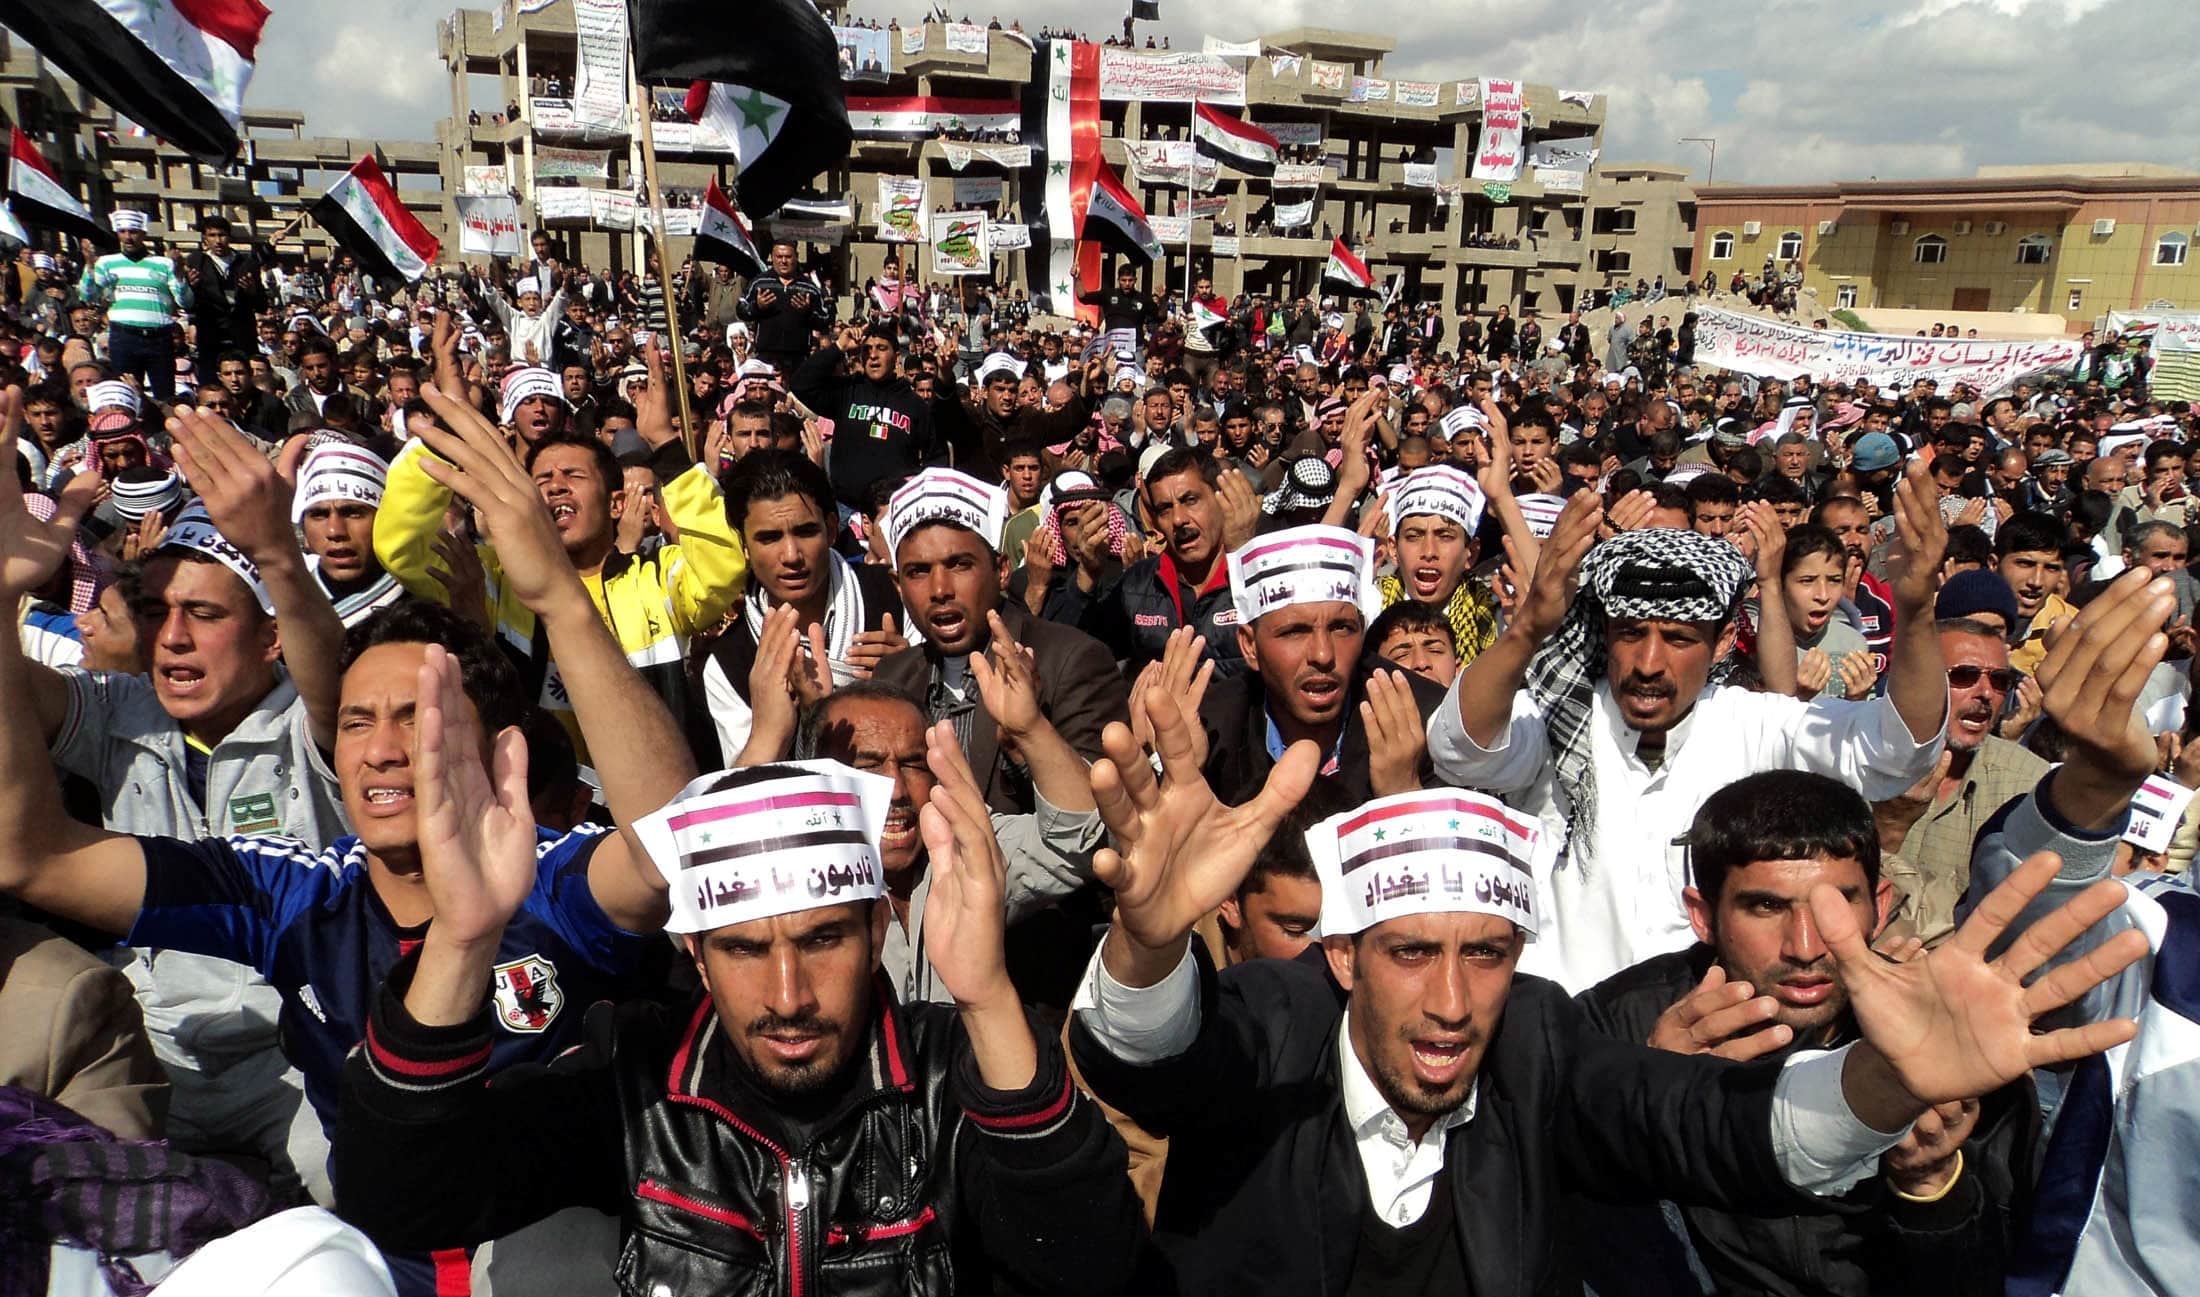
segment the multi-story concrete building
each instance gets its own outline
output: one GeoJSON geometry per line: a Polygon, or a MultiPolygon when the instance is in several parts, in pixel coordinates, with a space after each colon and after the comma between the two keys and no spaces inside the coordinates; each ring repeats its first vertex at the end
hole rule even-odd
{"type": "Polygon", "coordinates": [[[1827,184],[1767,186],[1709,185],[1697,188],[1695,272],[1756,277],[1769,262],[1784,271],[1793,263],[1823,301],[1839,307],[2042,313],[2088,320],[2110,309],[2200,306],[2200,259],[2192,255],[2200,234],[2200,176],[2146,164],[2094,164],[2048,167],[1988,167],[1967,180],[1843,181],[1827,184]]]}
{"type": "MultiPolygon", "coordinates": [[[[1262,37],[1263,55],[1246,61],[1244,116],[1257,124],[1290,130],[1296,163],[1323,169],[1318,185],[1288,191],[1288,205],[1312,202],[1304,225],[1282,226],[1272,183],[1225,169],[1189,224],[1192,260],[1223,292],[1314,293],[1334,234],[1356,246],[1381,283],[1397,276],[1402,297],[1459,306],[1565,311],[1583,286],[1587,200],[1579,187],[1544,186],[1528,170],[1507,188],[1466,180],[1483,116],[1473,81],[1392,82],[1385,66],[1396,44],[1389,38],[1303,27],[1262,37]]],[[[589,139],[572,132],[566,103],[578,58],[570,0],[525,13],[503,0],[497,10],[460,9],[439,25],[439,48],[450,75],[452,112],[437,130],[446,196],[506,186],[519,198],[523,225],[551,230],[570,259],[617,269],[637,266],[643,251],[638,236],[581,217],[541,220],[541,191],[556,185],[633,192],[640,174],[638,142],[625,136],[589,139]]],[[[1016,172],[968,155],[958,140],[866,132],[862,122],[847,162],[819,176],[813,188],[824,203],[845,206],[851,219],[796,222],[809,261],[842,288],[862,283],[895,258],[914,280],[925,280],[923,246],[876,239],[879,176],[920,179],[927,213],[964,203],[988,188],[996,216],[1012,222],[1032,213],[1016,172]]],[[[937,22],[885,32],[875,79],[847,82],[850,96],[1017,104],[1031,75],[1032,47],[1013,30],[949,31],[937,22]]],[[[1133,164],[1132,142],[1187,141],[1191,104],[1123,99],[1101,104],[1103,152],[1156,217],[1180,215],[1187,188],[1133,164]]],[[[1527,140],[1602,136],[1603,99],[1564,99],[1550,86],[1527,86],[1527,140]]],[[[730,179],[731,160],[677,155],[659,148],[664,185],[686,197],[713,178],[730,179]]],[[[1183,286],[1181,243],[1173,240],[1153,282],[1183,286]]],[[[1024,283],[1024,258],[1005,255],[994,263],[1002,283],[1024,283]]],[[[684,258],[686,240],[675,238],[673,261],[684,258]]]]}
{"type": "Polygon", "coordinates": [[[1662,281],[1673,288],[1692,274],[1696,195],[1685,167],[1660,163],[1599,164],[1591,173],[1588,188],[1589,220],[1587,286],[1600,291],[1623,283],[1662,281]]]}

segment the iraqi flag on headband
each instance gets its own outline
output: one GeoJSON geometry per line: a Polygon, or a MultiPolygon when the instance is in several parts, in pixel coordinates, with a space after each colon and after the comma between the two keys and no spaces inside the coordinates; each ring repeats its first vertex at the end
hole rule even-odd
{"type": "Polygon", "coordinates": [[[371,274],[417,282],[435,262],[441,244],[406,207],[372,156],[359,159],[311,208],[311,214],[371,274]]]}
{"type": "Polygon", "coordinates": [[[1222,162],[1241,172],[1262,176],[1272,176],[1278,159],[1279,143],[1275,137],[1243,119],[1217,110],[1204,103],[1196,103],[1192,126],[1196,152],[1222,162]]]}
{"type": "Polygon", "coordinates": [[[12,129],[7,183],[9,206],[20,221],[27,226],[56,231],[72,237],[89,238],[101,244],[112,244],[111,232],[94,218],[88,206],[64,185],[27,135],[18,127],[12,129]]]}
{"type": "Polygon", "coordinates": [[[1102,162],[1094,179],[1080,237],[1102,243],[1122,253],[1152,262],[1162,256],[1163,248],[1153,231],[1141,204],[1123,184],[1112,166],[1102,162]]]}
{"type": "Polygon", "coordinates": [[[1374,296],[1375,292],[1371,273],[1363,261],[1353,253],[1341,238],[1335,238],[1322,278],[1324,286],[1333,286],[1344,294],[1374,296]]]}
{"type": "Polygon", "coordinates": [[[745,221],[736,207],[713,179],[708,184],[701,209],[694,250],[695,259],[725,264],[746,277],[761,273],[762,262],[745,221]]]}
{"type": "Polygon", "coordinates": [[[257,0],[0,0],[0,21],[75,81],[154,135],[202,159],[225,163],[238,152],[244,92],[253,72],[256,46],[270,11],[257,0]]]}
{"type": "Polygon", "coordinates": [[[722,0],[629,0],[635,76],[644,83],[688,85],[687,115],[708,133],[713,126],[730,141],[739,160],[738,203],[751,217],[766,217],[819,174],[838,167],[847,155],[852,137],[841,85],[838,45],[824,16],[809,0],[748,0],[732,22],[722,0]]]}

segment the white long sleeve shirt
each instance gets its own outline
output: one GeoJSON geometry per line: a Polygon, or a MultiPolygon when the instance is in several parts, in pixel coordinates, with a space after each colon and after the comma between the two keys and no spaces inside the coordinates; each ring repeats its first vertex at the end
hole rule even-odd
{"type": "Polygon", "coordinates": [[[1934,767],[1943,741],[1939,731],[1922,744],[1910,732],[1890,698],[1813,701],[1725,686],[1707,688],[1686,717],[1668,733],[1664,759],[1654,770],[1637,755],[1641,735],[1624,722],[1606,682],[1597,685],[1590,730],[1597,809],[1592,832],[1574,837],[1562,857],[1552,858],[1570,812],[1554,782],[1546,723],[1525,689],[1516,694],[1508,727],[1490,749],[1474,743],[1460,719],[1455,682],[1452,695],[1429,721],[1428,748],[1437,775],[1449,784],[1491,792],[1545,823],[1547,849],[1535,868],[1540,929],[1522,956],[1520,971],[1550,978],[1576,994],[1645,959],[1684,948],[1695,940],[1680,898],[1689,881],[1686,851],[1679,843],[1709,795],[1743,776],[1778,769],[1802,769],[1840,780],[1875,802],[1907,790],[1934,767]]]}

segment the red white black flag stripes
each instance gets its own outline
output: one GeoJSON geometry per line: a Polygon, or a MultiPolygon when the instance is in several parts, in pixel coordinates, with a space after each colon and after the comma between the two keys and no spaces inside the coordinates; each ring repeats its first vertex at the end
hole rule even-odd
{"type": "Polygon", "coordinates": [[[414,282],[420,279],[434,263],[441,245],[404,204],[372,156],[360,158],[313,206],[310,213],[343,247],[357,257],[368,274],[414,282]]]}
{"type": "Polygon", "coordinates": [[[256,45],[269,12],[258,0],[0,0],[0,21],[77,82],[158,137],[200,158],[226,162],[238,151],[244,90],[253,72],[256,45]]]}
{"type": "Polygon", "coordinates": [[[1323,283],[1349,295],[1375,295],[1372,276],[1363,261],[1352,252],[1341,238],[1336,238],[1323,273],[1323,283]]]}
{"type": "Polygon", "coordinates": [[[1273,176],[1279,153],[1279,143],[1273,135],[1238,117],[1221,112],[1204,103],[1196,103],[1192,129],[1196,152],[1222,162],[1241,172],[1262,176],[1273,176]]]}
{"type": "Polygon", "coordinates": [[[712,179],[706,188],[698,225],[694,255],[697,260],[725,264],[744,276],[752,276],[762,272],[762,262],[747,226],[734,204],[712,179]]]}
{"type": "Polygon", "coordinates": [[[63,185],[31,140],[19,127],[12,129],[7,184],[10,207],[26,226],[56,231],[72,237],[89,238],[104,244],[112,243],[109,230],[94,218],[88,206],[63,185]]]}
{"type": "Polygon", "coordinates": [[[1123,184],[1112,166],[1102,162],[1093,180],[1081,237],[1110,246],[1123,253],[1151,262],[1161,257],[1164,249],[1153,231],[1141,204],[1123,184]]]}

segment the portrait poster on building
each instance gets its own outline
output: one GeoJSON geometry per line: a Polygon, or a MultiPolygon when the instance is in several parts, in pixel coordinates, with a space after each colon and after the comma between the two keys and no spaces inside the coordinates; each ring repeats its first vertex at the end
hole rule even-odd
{"type": "Polygon", "coordinates": [[[884,81],[890,78],[892,67],[890,34],[887,30],[834,25],[831,29],[837,46],[841,78],[844,82],[855,81],[884,81]]]}

